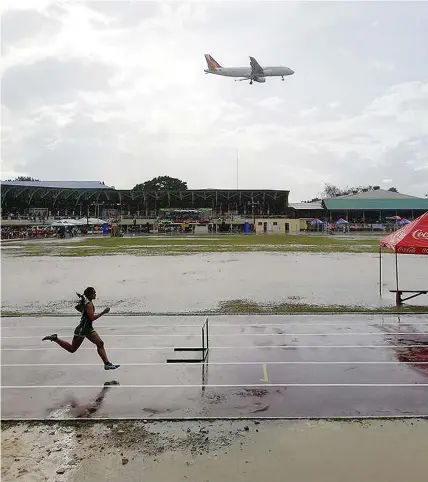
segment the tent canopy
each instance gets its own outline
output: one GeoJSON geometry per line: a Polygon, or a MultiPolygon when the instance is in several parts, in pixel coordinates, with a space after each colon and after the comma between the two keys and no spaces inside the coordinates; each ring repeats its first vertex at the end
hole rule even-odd
{"type": "Polygon", "coordinates": [[[400,219],[397,223],[398,225],[402,226],[410,223],[410,221],[405,218],[400,219]]]}
{"type": "Polygon", "coordinates": [[[428,211],[424,213],[424,214],[395,232],[387,236],[380,241],[380,247],[385,247],[390,249],[396,253],[403,254],[419,254],[428,255],[428,211]]]}
{"type": "Polygon", "coordinates": [[[73,219],[60,219],[62,220],[57,220],[53,222],[52,222],[51,226],[54,227],[59,227],[63,226],[68,227],[73,227],[79,224],[79,222],[73,219]]]}
{"type": "Polygon", "coordinates": [[[94,225],[99,225],[108,224],[108,222],[98,218],[89,218],[87,219],[86,217],[78,220],[80,225],[87,225],[85,224],[94,225]]]}

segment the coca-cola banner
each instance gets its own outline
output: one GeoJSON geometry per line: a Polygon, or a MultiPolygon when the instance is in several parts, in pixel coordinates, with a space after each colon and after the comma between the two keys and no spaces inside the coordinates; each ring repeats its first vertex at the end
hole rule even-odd
{"type": "Polygon", "coordinates": [[[428,255],[428,211],[412,222],[406,225],[397,231],[387,236],[381,240],[380,245],[382,247],[386,247],[391,249],[395,252],[402,254],[419,254],[428,255]]]}
{"type": "Polygon", "coordinates": [[[411,234],[414,239],[418,240],[423,238],[428,240],[428,231],[423,231],[422,229],[418,229],[414,231],[411,234]]]}

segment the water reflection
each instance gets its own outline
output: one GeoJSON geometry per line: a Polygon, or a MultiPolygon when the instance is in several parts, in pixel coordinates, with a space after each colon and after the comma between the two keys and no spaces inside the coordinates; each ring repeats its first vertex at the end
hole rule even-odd
{"type": "Polygon", "coordinates": [[[403,337],[397,336],[395,341],[396,345],[400,345],[401,347],[395,350],[398,361],[409,364],[411,368],[416,370],[428,378],[428,334],[423,334],[412,337],[403,337]]]}
{"type": "MultiPolygon", "coordinates": [[[[417,333],[419,325],[408,323],[402,323],[398,314],[396,326],[390,323],[386,324],[382,317],[382,323],[377,325],[380,331],[385,333],[385,341],[388,345],[393,346],[394,353],[397,360],[408,365],[411,368],[417,371],[428,378],[428,333],[423,331],[417,333]]],[[[427,325],[421,325],[423,328],[427,325]]]]}
{"type": "Polygon", "coordinates": [[[89,418],[99,410],[111,386],[116,386],[121,384],[117,381],[113,380],[104,383],[104,385],[101,390],[95,398],[87,403],[82,404],[72,395],[67,398],[59,407],[49,410],[50,418],[63,418],[67,416],[77,418],[89,418]]]}
{"type": "Polygon", "coordinates": [[[202,365],[201,370],[202,368],[202,377],[201,386],[202,384],[201,394],[202,398],[205,395],[206,387],[208,383],[208,375],[209,355],[209,351],[208,349],[205,360],[201,365],[202,365]]]}

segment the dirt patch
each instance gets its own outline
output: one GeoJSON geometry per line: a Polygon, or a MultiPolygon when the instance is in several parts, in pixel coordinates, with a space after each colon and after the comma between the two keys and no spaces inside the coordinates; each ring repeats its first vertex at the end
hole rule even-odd
{"type": "Polygon", "coordinates": [[[99,425],[93,428],[93,430],[100,431],[99,435],[108,437],[114,447],[127,447],[130,449],[137,449],[148,455],[158,455],[167,451],[173,451],[180,450],[189,451],[193,454],[207,452],[212,449],[226,446],[231,443],[230,435],[238,436],[239,430],[227,434],[216,432],[210,434],[211,423],[188,422],[186,427],[183,426],[171,432],[160,423],[136,422],[120,422],[116,424],[108,424],[106,427],[99,425]]]}
{"type": "Polygon", "coordinates": [[[423,419],[402,420],[326,421],[234,420],[158,422],[131,421],[115,422],[100,422],[2,423],[2,481],[39,482],[43,481],[70,482],[85,482],[101,480],[134,482],[144,480],[158,481],[191,482],[233,480],[237,482],[257,482],[268,475],[271,482],[283,482],[286,466],[286,479],[295,482],[359,482],[364,479],[379,482],[401,482],[410,478],[412,482],[426,481],[426,453],[428,446],[428,421],[423,419]]]}
{"type": "Polygon", "coordinates": [[[269,391],[268,389],[253,389],[247,388],[249,389],[245,389],[242,391],[238,392],[238,395],[242,397],[263,397],[267,395],[268,395],[269,391]]]}
{"type": "Polygon", "coordinates": [[[205,396],[205,397],[211,405],[212,404],[217,404],[228,401],[226,395],[218,393],[207,393],[205,396]]]}

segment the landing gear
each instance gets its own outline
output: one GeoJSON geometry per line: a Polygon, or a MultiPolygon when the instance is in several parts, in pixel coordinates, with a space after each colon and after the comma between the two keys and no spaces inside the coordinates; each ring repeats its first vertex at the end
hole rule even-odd
{"type": "Polygon", "coordinates": [[[253,80],[250,80],[249,84],[252,85],[253,84],[253,80]]]}
{"type": "Polygon", "coordinates": [[[282,81],[284,81],[284,77],[282,77],[282,81]]]}

